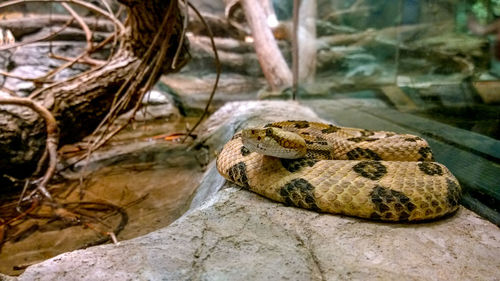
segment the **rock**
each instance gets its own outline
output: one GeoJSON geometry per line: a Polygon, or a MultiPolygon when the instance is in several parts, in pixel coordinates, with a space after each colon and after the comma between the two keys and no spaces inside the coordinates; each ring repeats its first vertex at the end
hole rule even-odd
{"type": "MultiPolygon", "coordinates": [[[[70,42],[75,41],[85,42],[86,38],[86,34],[81,28],[77,28],[67,27],[52,37],[52,41],[66,41],[70,42]]],[[[60,27],[43,27],[41,30],[33,34],[26,35],[22,37],[22,41],[35,41],[40,38],[45,38],[54,33],[54,30],[58,30],[60,27]]],[[[92,39],[95,42],[101,42],[111,35],[109,32],[92,31],[92,39]]],[[[94,29],[93,27],[90,28],[94,29]]]]}
{"type": "Polygon", "coordinates": [[[500,93],[499,95],[500,83],[497,81],[476,81],[478,82],[473,82],[473,85],[475,89],[483,101],[487,104],[500,103],[500,93]]]}
{"type": "MultiPolygon", "coordinates": [[[[162,90],[168,92],[172,95],[178,107],[183,109],[188,116],[199,116],[206,104],[214,84],[215,78],[215,74],[202,75],[198,75],[188,72],[187,73],[171,74],[167,76],[162,76],[157,86],[167,88],[162,90]]],[[[217,91],[213,98],[212,105],[216,107],[220,107],[228,101],[243,100],[249,100],[255,98],[255,92],[266,85],[265,79],[247,76],[234,73],[222,73],[218,85],[217,91]]]]}
{"type": "MultiPolygon", "coordinates": [[[[323,214],[287,206],[272,201],[228,183],[220,187],[224,182],[215,170],[215,165],[211,164],[189,211],[170,226],[140,237],[117,244],[105,245],[67,253],[30,267],[15,280],[202,280],[494,280],[500,275],[500,229],[463,208],[451,217],[433,222],[414,224],[383,223],[329,214],[323,214]]],[[[214,114],[205,124],[204,133],[197,145],[216,151],[236,131],[247,125],[260,124],[269,120],[298,119],[320,120],[311,110],[296,103],[267,101],[261,102],[229,103],[214,114]]]]}
{"type": "MultiPolygon", "coordinates": [[[[53,58],[49,58],[50,47],[48,42],[38,42],[38,43],[26,46],[16,49],[8,60],[6,69],[13,75],[28,78],[37,78],[42,77],[47,73],[63,64],[63,61],[53,58]]],[[[66,57],[75,57],[85,50],[85,42],[54,42],[52,45],[52,52],[58,55],[66,57]]],[[[27,95],[36,88],[32,82],[24,81],[10,77],[5,80],[5,87],[10,89],[23,95],[27,95]]],[[[67,68],[58,73],[52,78],[56,81],[60,81],[72,76],[76,75],[88,69],[88,65],[74,64],[71,68],[67,68]]]]}
{"type": "Polygon", "coordinates": [[[40,264],[31,267],[17,280],[57,280],[65,276],[75,280],[316,280],[491,280],[500,275],[497,258],[500,248],[500,236],[498,228],[463,208],[454,217],[441,221],[423,224],[385,224],[344,217],[318,213],[281,205],[239,188],[228,185],[204,205],[186,215],[168,227],[139,238],[122,242],[118,245],[108,245],[67,253],[40,264]]]}
{"type": "Polygon", "coordinates": [[[201,11],[205,11],[207,13],[216,14],[222,16],[224,15],[224,10],[225,6],[223,1],[219,0],[209,0],[211,1],[203,0],[195,0],[191,3],[201,11]]]}
{"type": "Polygon", "coordinates": [[[0,273],[0,281],[14,281],[15,279],[14,277],[8,276],[0,273]]]}

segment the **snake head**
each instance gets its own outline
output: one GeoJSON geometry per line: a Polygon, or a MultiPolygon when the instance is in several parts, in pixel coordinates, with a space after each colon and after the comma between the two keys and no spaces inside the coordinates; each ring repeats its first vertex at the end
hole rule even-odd
{"type": "Polygon", "coordinates": [[[283,158],[293,159],[305,157],[307,149],[305,140],[298,134],[277,128],[267,127],[269,128],[250,128],[242,130],[242,140],[245,147],[250,151],[260,153],[265,155],[283,158]]]}

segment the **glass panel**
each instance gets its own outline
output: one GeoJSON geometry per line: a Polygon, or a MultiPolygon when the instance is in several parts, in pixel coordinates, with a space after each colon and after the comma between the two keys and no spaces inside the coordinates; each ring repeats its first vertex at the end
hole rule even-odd
{"type": "Polygon", "coordinates": [[[500,82],[500,45],[497,41],[500,33],[500,0],[460,0],[438,1],[408,0],[395,1],[355,0],[349,1],[331,0],[319,1],[317,3],[317,71],[314,83],[302,83],[305,92],[300,99],[311,99],[311,93],[320,92],[328,98],[340,100],[335,110],[319,110],[323,118],[338,121],[340,125],[380,130],[391,130],[416,134],[426,138],[434,151],[437,161],[446,165],[467,189],[462,203],[499,224],[500,188],[500,82]],[[358,104],[354,105],[353,100],[357,100],[358,104]]]}

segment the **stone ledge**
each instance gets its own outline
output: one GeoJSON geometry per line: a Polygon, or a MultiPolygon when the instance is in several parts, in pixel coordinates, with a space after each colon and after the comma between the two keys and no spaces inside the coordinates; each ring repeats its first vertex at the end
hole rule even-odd
{"type": "MultiPolygon", "coordinates": [[[[7,280],[244,280],[491,280],[499,280],[500,272],[500,232],[499,228],[462,207],[456,214],[446,219],[425,223],[411,224],[384,223],[327,214],[321,214],[276,203],[223,181],[212,163],[206,174],[199,191],[200,196],[193,202],[191,210],[171,225],[147,235],[113,245],[105,245],[67,253],[30,267],[20,277],[7,280]]],[[[201,138],[200,143],[215,151],[237,130],[249,123],[260,123],[266,120],[300,119],[319,120],[311,110],[295,103],[279,102],[231,103],[207,120],[205,128],[207,135],[201,138]]]]}
{"type": "Polygon", "coordinates": [[[117,245],[106,245],[63,254],[45,262],[30,267],[16,280],[57,280],[61,279],[82,280],[292,280],[495,280],[500,274],[498,255],[500,251],[500,232],[497,227],[464,208],[448,219],[423,224],[403,224],[383,223],[327,214],[321,214],[276,203],[228,184],[205,204],[187,214],[168,227],[139,238],[121,242],[117,245]]]}

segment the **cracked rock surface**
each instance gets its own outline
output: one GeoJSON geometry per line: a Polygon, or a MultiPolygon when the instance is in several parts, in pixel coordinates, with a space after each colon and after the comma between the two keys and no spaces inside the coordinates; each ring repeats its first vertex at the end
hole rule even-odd
{"type": "Polygon", "coordinates": [[[498,255],[500,251],[500,235],[497,227],[485,221],[463,208],[454,216],[444,220],[422,224],[398,224],[380,223],[326,214],[320,214],[275,203],[252,193],[228,184],[207,203],[189,213],[168,227],[138,238],[122,242],[118,245],[108,245],[67,253],[40,264],[31,267],[17,280],[58,280],[68,278],[75,280],[496,280],[500,274],[498,255]]]}
{"type": "MultiPolygon", "coordinates": [[[[169,226],[141,237],[121,242],[117,245],[110,244],[67,253],[28,268],[21,276],[11,280],[493,280],[500,280],[500,232],[499,228],[462,207],[455,215],[438,221],[416,224],[383,223],[329,214],[324,214],[282,205],[223,181],[212,162],[206,173],[198,194],[204,194],[194,198],[190,211],[169,226]]],[[[206,130],[211,137],[201,137],[203,144],[217,151],[219,141],[223,142],[236,130],[250,121],[258,123],[264,118],[257,103],[234,103],[224,107],[207,121],[206,130]]],[[[290,119],[305,118],[311,120],[318,118],[306,110],[300,113],[300,105],[283,102],[265,102],[261,105],[280,114],[271,118],[290,119]]]]}

